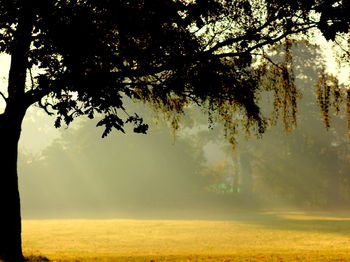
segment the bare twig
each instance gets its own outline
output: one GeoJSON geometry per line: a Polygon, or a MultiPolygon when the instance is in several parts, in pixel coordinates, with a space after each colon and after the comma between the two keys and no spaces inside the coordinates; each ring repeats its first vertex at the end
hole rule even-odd
{"type": "Polygon", "coordinates": [[[245,54],[249,54],[252,51],[270,44],[272,44],[276,43],[281,40],[290,35],[296,34],[302,32],[302,31],[306,31],[310,29],[315,27],[315,25],[312,25],[305,27],[297,29],[298,30],[288,31],[273,39],[268,39],[257,44],[251,47],[244,51],[240,52],[221,53],[219,54],[218,54],[212,56],[219,57],[229,57],[240,56],[245,54]]]}
{"type": "Polygon", "coordinates": [[[8,98],[0,91],[0,94],[2,98],[3,98],[6,103],[8,102],[8,98]]]}
{"type": "Polygon", "coordinates": [[[40,108],[44,109],[44,110],[48,115],[52,115],[55,113],[53,113],[48,110],[48,106],[49,106],[53,107],[52,106],[50,103],[46,102],[45,106],[42,101],[42,100],[41,98],[38,102],[38,103],[40,107],[40,108]]]}
{"type": "Polygon", "coordinates": [[[335,40],[334,39],[335,44],[345,53],[350,57],[350,51],[345,49],[342,45],[342,44],[335,40]]]}

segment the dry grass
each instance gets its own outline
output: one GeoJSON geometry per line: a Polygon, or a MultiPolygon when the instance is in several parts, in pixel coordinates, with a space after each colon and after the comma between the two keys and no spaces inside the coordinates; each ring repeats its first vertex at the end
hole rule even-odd
{"type": "Polygon", "coordinates": [[[305,215],[298,213],[277,214],[272,212],[253,216],[239,217],[235,220],[225,221],[183,220],[27,220],[23,221],[23,230],[24,250],[26,255],[44,255],[53,260],[80,261],[177,261],[312,261],[350,261],[350,218],[345,217],[305,215]]]}

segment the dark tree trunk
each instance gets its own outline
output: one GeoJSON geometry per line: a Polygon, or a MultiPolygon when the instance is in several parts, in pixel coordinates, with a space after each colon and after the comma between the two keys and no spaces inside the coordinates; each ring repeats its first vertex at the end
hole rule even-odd
{"type": "Polygon", "coordinates": [[[29,0],[21,0],[16,3],[19,9],[18,16],[18,20],[10,52],[11,56],[11,63],[8,82],[8,98],[5,98],[6,102],[6,107],[4,113],[0,115],[0,188],[0,261],[19,262],[25,261],[22,253],[21,234],[21,226],[20,199],[18,187],[17,165],[18,143],[21,132],[21,126],[26,110],[30,104],[26,98],[25,89],[26,71],[28,67],[28,57],[27,57],[31,42],[34,16],[33,7],[33,1],[29,0]]]}
{"type": "Polygon", "coordinates": [[[21,225],[20,200],[18,187],[17,166],[17,161],[18,141],[20,136],[21,124],[25,111],[26,110],[16,110],[16,113],[9,113],[7,112],[0,117],[0,137],[1,141],[0,158],[0,239],[0,260],[14,262],[23,261],[21,238],[21,225]]]}

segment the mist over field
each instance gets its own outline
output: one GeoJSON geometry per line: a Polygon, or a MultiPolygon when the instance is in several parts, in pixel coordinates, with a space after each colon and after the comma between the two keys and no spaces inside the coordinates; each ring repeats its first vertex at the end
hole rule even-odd
{"type": "MultiPolygon", "coordinates": [[[[188,108],[180,123],[180,128],[175,132],[161,114],[143,105],[130,103],[128,108],[144,117],[150,128],[148,135],[134,134],[131,129],[124,133],[113,132],[107,138],[101,139],[103,129],[96,127],[97,120],[80,120],[69,128],[53,129],[54,117],[45,117],[35,108],[30,109],[24,122],[19,160],[20,188],[22,203],[22,214],[24,218],[201,218],[215,219],[229,218],[244,210],[294,209],[303,210],[344,210],[350,202],[350,146],[348,138],[344,110],[337,114],[330,110],[332,126],[327,130],[324,126],[319,107],[315,101],[315,84],[319,76],[319,68],[316,60],[317,50],[310,52],[300,46],[294,49],[296,84],[303,96],[300,100],[298,126],[286,136],[282,122],[269,128],[261,139],[251,135],[248,140],[243,130],[237,140],[235,151],[224,137],[224,128],[219,124],[212,124],[212,129],[208,129],[208,117],[198,109],[188,108]],[[302,64],[297,57],[304,59],[302,64]]],[[[276,119],[276,114],[272,113],[273,94],[262,94],[260,104],[264,113],[273,123],[276,119]]]]}
{"type": "MultiPolygon", "coordinates": [[[[163,123],[152,125],[148,135],[114,133],[105,139],[100,138],[102,130],[95,127],[95,123],[82,121],[71,129],[32,131],[37,133],[38,143],[42,143],[40,134],[52,132],[53,140],[40,150],[31,151],[29,141],[27,148],[23,142],[19,167],[22,202],[22,214],[24,218],[186,218],[225,219],[233,217],[243,210],[293,209],[308,210],[323,210],[344,209],[350,200],[349,161],[349,145],[344,134],[345,129],[335,128],[326,132],[318,119],[314,119],[310,117],[306,123],[286,137],[281,129],[276,128],[269,130],[263,139],[240,140],[232,153],[231,145],[223,139],[223,129],[208,130],[202,126],[193,127],[190,118],[186,120],[188,125],[174,136],[171,129],[163,123]]],[[[204,120],[197,111],[194,116],[200,122],[204,120]]]]}

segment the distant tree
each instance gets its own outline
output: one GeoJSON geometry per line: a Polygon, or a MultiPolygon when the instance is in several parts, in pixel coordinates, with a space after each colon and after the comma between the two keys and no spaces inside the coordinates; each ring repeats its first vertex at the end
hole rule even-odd
{"type": "MultiPolygon", "coordinates": [[[[284,137],[281,125],[268,129],[264,136],[264,141],[251,141],[244,143],[240,143],[239,150],[246,145],[252,156],[252,172],[254,176],[254,192],[255,198],[263,203],[269,202],[273,204],[280,202],[306,208],[337,208],[346,206],[349,202],[349,190],[350,186],[348,173],[349,167],[348,161],[350,150],[346,127],[344,120],[347,114],[339,109],[345,106],[346,100],[339,104],[336,100],[340,97],[327,95],[331,103],[336,106],[327,108],[324,102],[325,96],[325,88],[322,84],[323,78],[323,66],[318,57],[320,50],[315,46],[307,46],[301,42],[295,42],[291,49],[293,60],[293,66],[292,70],[295,77],[296,91],[301,94],[298,108],[299,114],[297,118],[297,128],[284,137]],[[328,110],[323,116],[324,124],[329,130],[321,129],[323,124],[319,121],[320,112],[318,107],[328,110]],[[313,86],[317,88],[309,88],[313,86]]],[[[327,77],[329,92],[338,92],[339,84],[335,77],[327,77]]],[[[280,63],[284,54],[283,47],[278,47],[282,50],[271,58],[276,65],[280,63]]],[[[273,112],[271,119],[275,121],[279,115],[273,112]]]]}
{"type": "MultiPolygon", "coordinates": [[[[177,117],[189,103],[195,103],[206,107],[224,121],[232,142],[239,121],[248,129],[262,134],[266,125],[254,98],[261,88],[259,78],[264,72],[254,70],[253,63],[259,61],[263,62],[264,47],[295,37],[309,37],[313,30],[319,29],[328,40],[337,40],[337,36],[346,37],[349,29],[349,0],[287,0],[282,2],[274,0],[258,1],[237,0],[233,1],[203,0],[192,1],[152,0],[125,1],[121,0],[59,0],[55,1],[33,0],[1,0],[0,5],[0,51],[12,55],[7,90],[1,94],[6,106],[0,117],[0,132],[2,139],[0,161],[2,168],[0,198],[0,258],[9,261],[22,261],[20,204],[17,177],[17,146],[21,131],[21,123],[29,106],[36,103],[49,114],[57,113],[56,127],[60,126],[62,121],[69,125],[78,116],[94,117],[97,112],[105,116],[97,125],[105,127],[104,137],[114,128],[123,132],[125,123],[135,124],[134,132],[145,133],[148,127],[139,116],[128,113],[122,104],[124,96],[149,102],[161,110],[168,112],[176,128],[177,117]]],[[[285,81],[280,82],[286,95],[283,101],[285,123],[294,121],[295,95],[292,76],[283,69],[275,72],[285,81]]],[[[348,55],[348,49],[344,48],[344,54],[348,55]]]]}
{"type": "MultiPolygon", "coordinates": [[[[147,137],[136,134],[127,134],[113,133],[101,141],[97,139],[101,131],[94,127],[93,121],[81,121],[78,128],[60,129],[61,138],[57,139],[40,153],[36,155],[22,153],[19,162],[19,170],[22,174],[20,184],[22,199],[22,212],[32,217],[36,215],[47,216],[44,212],[58,214],[67,214],[67,210],[73,210],[82,214],[93,214],[93,209],[100,208],[97,215],[112,213],[116,214],[127,211],[135,212],[144,210],[155,214],[165,208],[175,208],[190,209],[202,202],[206,195],[203,188],[207,181],[205,177],[197,176],[205,160],[202,148],[197,148],[192,142],[191,135],[178,136],[175,143],[169,128],[164,121],[159,120],[157,125],[150,127],[147,137]]],[[[143,109],[138,109],[148,123],[150,112],[143,109]]]]}
{"type": "MultiPolygon", "coordinates": [[[[337,208],[346,206],[349,202],[349,163],[350,147],[345,123],[346,113],[339,108],[346,106],[344,101],[337,106],[328,108],[327,114],[322,114],[324,123],[319,121],[320,113],[319,107],[324,107],[323,101],[316,101],[317,93],[323,92],[324,87],[320,82],[324,81],[323,76],[323,66],[319,58],[320,49],[307,43],[295,41],[290,49],[293,59],[293,66],[289,69],[295,76],[295,88],[299,95],[299,101],[297,121],[297,127],[286,136],[283,131],[283,123],[267,128],[263,140],[238,138],[238,146],[233,153],[229,144],[224,144],[218,135],[221,131],[212,136],[207,132],[202,132],[205,139],[213,141],[225,152],[226,160],[218,162],[204,170],[204,174],[212,178],[212,191],[227,195],[225,197],[231,200],[231,205],[236,205],[251,196],[252,204],[274,205],[282,203],[307,208],[337,208]],[[238,180],[239,193],[230,191],[234,182],[238,180]],[[328,130],[322,129],[322,125],[328,126],[328,130]],[[231,179],[236,176],[240,179],[231,179]]],[[[269,116],[270,122],[277,122],[277,119],[283,115],[283,111],[274,111],[270,101],[276,101],[275,91],[272,87],[269,92],[263,92],[259,105],[265,116],[269,116]]],[[[284,63],[285,46],[274,46],[275,52],[269,57],[275,66],[267,68],[266,75],[271,74],[270,70],[274,71],[276,66],[282,67],[284,63]]],[[[327,77],[328,85],[334,85],[332,92],[337,91],[337,79],[333,77],[327,77]]],[[[279,82],[279,76],[272,73],[276,78],[272,77],[265,80],[279,82]]],[[[338,104],[335,100],[336,96],[330,97],[331,104],[338,104]]],[[[268,87],[276,84],[266,85],[268,87]]]]}
{"type": "Polygon", "coordinates": [[[256,144],[252,148],[254,155],[253,161],[254,187],[254,194],[256,198],[263,203],[268,204],[275,204],[282,203],[304,208],[340,208],[348,206],[350,200],[349,195],[350,182],[349,171],[349,161],[350,149],[348,139],[344,134],[340,124],[328,132],[321,130],[311,111],[308,118],[299,122],[299,127],[287,136],[283,136],[279,129],[269,131],[264,138],[264,144],[256,144]]]}

